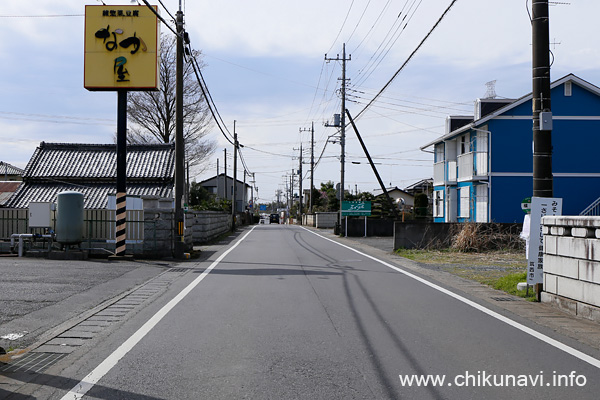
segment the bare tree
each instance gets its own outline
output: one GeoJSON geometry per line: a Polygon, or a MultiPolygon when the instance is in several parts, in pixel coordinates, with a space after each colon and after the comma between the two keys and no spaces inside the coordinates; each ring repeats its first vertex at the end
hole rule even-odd
{"type": "MultiPolygon", "coordinates": [[[[132,123],[128,131],[128,143],[167,143],[175,141],[176,111],[176,38],[172,36],[162,35],[161,40],[160,75],[160,91],[132,91],[128,97],[128,118],[132,123]]],[[[211,117],[209,109],[190,62],[186,62],[184,66],[184,89],[183,98],[184,104],[183,117],[186,160],[191,167],[200,167],[214,151],[216,147],[216,142],[205,137],[211,124],[211,117]]],[[[201,59],[201,52],[195,51],[191,56],[196,58],[201,68],[205,65],[201,59]]]]}

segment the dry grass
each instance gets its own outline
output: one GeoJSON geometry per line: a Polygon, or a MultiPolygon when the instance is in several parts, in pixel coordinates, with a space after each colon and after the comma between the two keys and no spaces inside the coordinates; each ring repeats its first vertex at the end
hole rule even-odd
{"type": "Polygon", "coordinates": [[[475,281],[495,287],[496,283],[500,280],[509,276],[517,274],[523,274],[526,270],[527,263],[524,251],[518,250],[501,250],[482,252],[461,252],[453,249],[441,250],[412,250],[402,249],[397,251],[397,255],[419,262],[425,267],[439,269],[467,279],[475,281]]]}
{"type": "Polygon", "coordinates": [[[453,235],[451,248],[458,251],[465,252],[483,252],[491,250],[520,250],[524,251],[524,241],[520,239],[518,234],[504,231],[499,225],[491,224],[464,223],[460,225],[460,230],[453,235]]]}

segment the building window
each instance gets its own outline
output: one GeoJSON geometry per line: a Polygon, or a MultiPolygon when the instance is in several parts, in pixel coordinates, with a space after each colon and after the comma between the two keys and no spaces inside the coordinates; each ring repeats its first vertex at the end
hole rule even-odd
{"type": "Polygon", "coordinates": [[[470,188],[468,187],[461,187],[463,188],[459,188],[459,196],[460,200],[459,213],[459,217],[464,218],[468,218],[470,215],[470,188]]]}
{"type": "Polygon", "coordinates": [[[445,157],[444,156],[444,143],[440,143],[435,145],[435,161],[433,162],[438,163],[444,161],[445,157]]]}
{"type": "Polygon", "coordinates": [[[436,217],[444,217],[444,190],[436,190],[435,192],[434,190],[433,209],[433,216],[436,217]]]}
{"type": "Polygon", "coordinates": [[[467,141],[467,137],[468,136],[464,135],[460,137],[459,136],[458,143],[458,148],[457,146],[458,155],[461,155],[467,153],[469,150],[469,144],[467,141]]]}

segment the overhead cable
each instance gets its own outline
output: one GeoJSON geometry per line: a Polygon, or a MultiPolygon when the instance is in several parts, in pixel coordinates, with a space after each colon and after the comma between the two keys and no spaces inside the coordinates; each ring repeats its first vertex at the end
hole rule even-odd
{"type": "Polygon", "coordinates": [[[378,98],[390,85],[404,68],[431,35],[447,14],[455,3],[458,1],[456,0],[452,0],[450,4],[431,29],[407,59],[391,78],[376,95],[356,116],[355,120],[359,118],[378,98]]]}

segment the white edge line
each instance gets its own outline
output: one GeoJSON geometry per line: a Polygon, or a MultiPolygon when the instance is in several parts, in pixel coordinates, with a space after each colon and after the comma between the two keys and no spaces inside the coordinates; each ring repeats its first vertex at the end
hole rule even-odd
{"type": "Polygon", "coordinates": [[[597,359],[537,331],[515,321],[489,309],[464,297],[400,268],[348,246],[314,232],[306,228],[301,228],[326,240],[330,241],[370,259],[380,263],[392,269],[462,302],[478,310],[542,341],[579,359],[588,363],[597,368],[600,368],[600,360],[597,359]]]}
{"type": "Polygon", "coordinates": [[[184,298],[234,249],[257,227],[255,225],[251,230],[220,256],[199,276],[163,307],[154,315],[140,328],[92,371],[85,377],[77,385],[61,398],[61,400],[67,400],[80,399],[104,376],[139,342],[184,298]]]}

